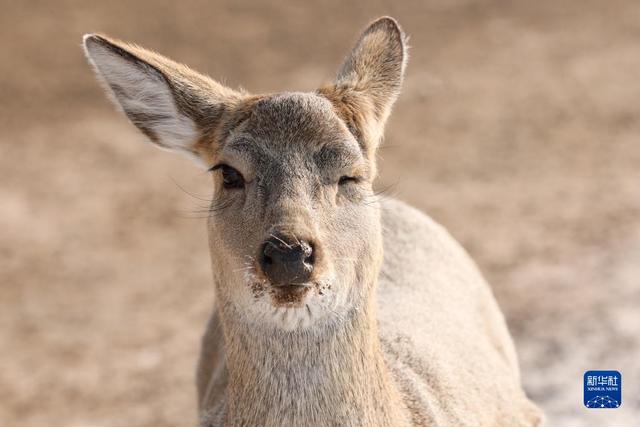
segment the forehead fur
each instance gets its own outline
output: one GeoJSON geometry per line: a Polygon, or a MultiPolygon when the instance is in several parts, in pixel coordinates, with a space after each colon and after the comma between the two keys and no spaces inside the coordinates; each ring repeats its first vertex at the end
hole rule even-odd
{"type": "Polygon", "coordinates": [[[313,144],[333,142],[338,142],[349,137],[348,129],[336,114],[332,105],[327,99],[313,93],[293,93],[287,92],[261,98],[254,103],[242,130],[256,138],[278,144],[313,144]]]}

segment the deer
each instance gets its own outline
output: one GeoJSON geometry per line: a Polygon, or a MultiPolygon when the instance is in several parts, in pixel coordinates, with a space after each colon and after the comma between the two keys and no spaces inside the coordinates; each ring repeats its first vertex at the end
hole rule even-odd
{"type": "Polygon", "coordinates": [[[382,17],[369,24],[343,62],[334,81],[312,92],[285,92],[257,95],[231,88],[152,51],[99,34],[84,35],[84,51],[96,75],[116,105],[151,142],[162,149],[185,154],[210,173],[212,194],[207,223],[215,302],[202,342],[197,369],[198,423],[202,426],[538,426],[545,416],[523,391],[514,344],[492,291],[470,257],[442,226],[420,211],[396,199],[376,194],[373,184],[377,173],[376,156],[391,109],[400,93],[407,62],[407,37],[394,18],[382,17]]]}

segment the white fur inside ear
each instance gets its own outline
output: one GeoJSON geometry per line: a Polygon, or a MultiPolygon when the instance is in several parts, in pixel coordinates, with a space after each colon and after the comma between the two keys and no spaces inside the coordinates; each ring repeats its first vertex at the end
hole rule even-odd
{"type": "Polygon", "coordinates": [[[122,56],[104,45],[104,41],[97,41],[91,34],[84,37],[85,52],[96,73],[117,105],[121,108],[134,124],[143,130],[147,135],[152,134],[160,148],[176,150],[193,154],[192,148],[198,137],[198,130],[193,120],[180,112],[176,105],[174,97],[166,80],[157,70],[141,61],[136,61],[134,57],[122,56]]]}

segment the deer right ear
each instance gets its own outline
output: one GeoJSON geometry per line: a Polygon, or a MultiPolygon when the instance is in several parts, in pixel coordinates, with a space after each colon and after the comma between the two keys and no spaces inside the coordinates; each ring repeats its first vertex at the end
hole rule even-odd
{"type": "Polygon", "coordinates": [[[396,21],[390,17],[382,17],[371,23],[362,34],[344,61],[333,84],[318,90],[331,101],[363,146],[368,155],[372,156],[382,136],[385,123],[393,105],[400,92],[407,60],[406,37],[396,21]]]}
{"type": "Polygon", "coordinates": [[[124,112],[133,124],[137,127],[153,142],[161,148],[180,152],[202,159],[202,149],[199,144],[205,134],[212,133],[219,123],[222,113],[240,100],[243,95],[221,85],[209,78],[158,54],[136,46],[97,35],[85,35],[84,40],[84,47],[87,58],[114,101],[124,112]]]}

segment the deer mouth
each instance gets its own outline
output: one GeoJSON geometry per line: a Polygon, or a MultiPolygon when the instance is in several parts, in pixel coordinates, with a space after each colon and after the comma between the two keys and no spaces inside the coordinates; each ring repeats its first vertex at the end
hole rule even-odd
{"type": "Polygon", "coordinates": [[[287,285],[271,286],[270,293],[273,303],[278,306],[295,307],[302,306],[304,300],[306,296],[312,288],[311,284],[285,284],[287,285]]]}

